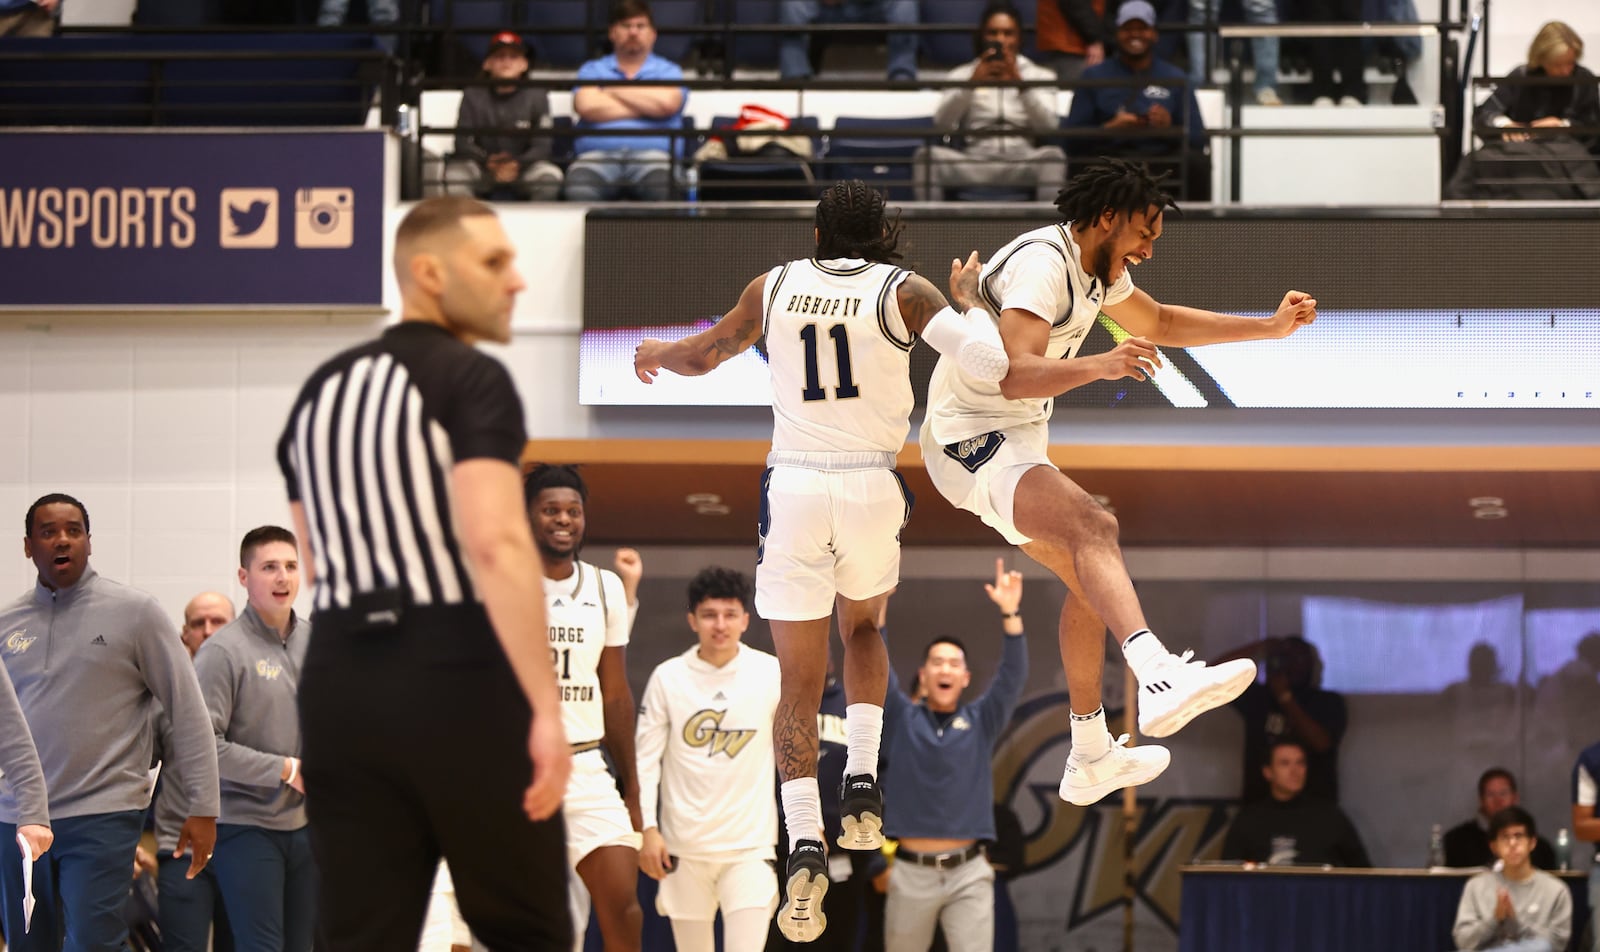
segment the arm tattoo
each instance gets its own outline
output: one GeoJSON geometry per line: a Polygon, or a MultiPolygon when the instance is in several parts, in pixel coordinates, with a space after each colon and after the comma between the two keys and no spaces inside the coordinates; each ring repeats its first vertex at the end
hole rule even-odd
{"type": "Polygon", "coordinates": [[[918,275],[911,275],[901,285],[897,296],[901,314],[908,330],[919,335],[932,317],[947,306],[946,298],[932,283],[918,275]]]}
{"type": "Polygon", "coordinates": [[[758,334],[760,325],[758,319],[750,318],[736,327],[733,332],[723,337],[712,340],[706,350],[706,355],[720,361],[741,353],[758,334]]]}
{"type": "Polygon", "coordinates": [[[774,747],[779,773],[783,781],[815,776],[817,771],[818,741],[816,732],[817,720],[815,711],[802,711],[797,704],[780,704],[774,716],[774,747]]]}

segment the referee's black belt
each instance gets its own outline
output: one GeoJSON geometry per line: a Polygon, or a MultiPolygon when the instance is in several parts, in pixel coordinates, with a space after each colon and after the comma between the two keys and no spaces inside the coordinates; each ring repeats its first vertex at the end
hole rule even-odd
{"type": "Polygon", "coordinates": [[[935,853],[921,853],[903,848],[896,849],[895,855],[896,861],[903,861],[922,866],[943,870],[955,868],[981,855],[983,851],[981,844],[975,843],[963,850],[935,853]]]}
{"type": "Polygon", "coordinates": [[[578,754],[598,749],[601,745],[601,741],[596,740],[592,741],[572,744],[569,751],[573,754],[578,754]]]}

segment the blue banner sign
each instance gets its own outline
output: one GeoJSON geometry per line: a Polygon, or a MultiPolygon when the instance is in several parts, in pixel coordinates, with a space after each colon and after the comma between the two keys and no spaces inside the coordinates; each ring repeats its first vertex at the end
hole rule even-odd
{"type": "Polygon", "coordinates": [[[310,306],[380,306],[383,274],[384,134],[380,129],[319,132],[150,131],[58,131],[0,133],[0,261],[0,308],[310,306]]]}

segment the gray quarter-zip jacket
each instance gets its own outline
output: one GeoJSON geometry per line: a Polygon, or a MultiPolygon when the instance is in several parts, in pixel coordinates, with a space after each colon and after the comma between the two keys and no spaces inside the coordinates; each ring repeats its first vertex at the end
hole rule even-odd
{"type": "Polygon", "coordinates": [[[249,606],[237,619],[216,632],[197,652],[194,663],[213,728],[221,781],[221,811],[218,821],[282,831],[298,830],[307,824],[303,796],[281,781],[285,757],[298,757],[301,749],[297,701],[298,680],[311,634],[310,622],[291,614],[289,637],[285,641],[249,606]]]}
{"type": "MultiPolygon", "coordinates": [[[[47,784],[51,819],[145,809],[149,803],[148,769],[152,761],[154,713],[157,701],[172,714],[175,747],[194,816],[217,816],[219,801],[216,752],[204,703],[190,661],[168,618],[151,595],[99,576],[89,567],[78,583],[57,593],[39,582],[33,590],[0,611],[0,652],[34,740],[47,784]]],[[[18,823],[21,811],[14,788],[0,790],[0,822],[18,823]]]]}
{"type": "Polygon", "coordinates": [[[0,782],[0,789],[17,804],[18,825],[49,825],[49,817],[47,791],[43,772],[32,736],[9,678],[0,678],[0,770],[4,770],[0,782]]]}

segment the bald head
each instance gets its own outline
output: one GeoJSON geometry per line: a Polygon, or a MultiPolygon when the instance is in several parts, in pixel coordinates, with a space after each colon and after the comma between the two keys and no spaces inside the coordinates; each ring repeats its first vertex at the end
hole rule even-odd
{"type": "Polygon", "coordinates": [[[192,658],[199,647],[220,628],[234,620],[235,614],[233,605],[229,599],[217,592],[204,592],[191,599],[185,608],[181,639],[192,658]]]}

